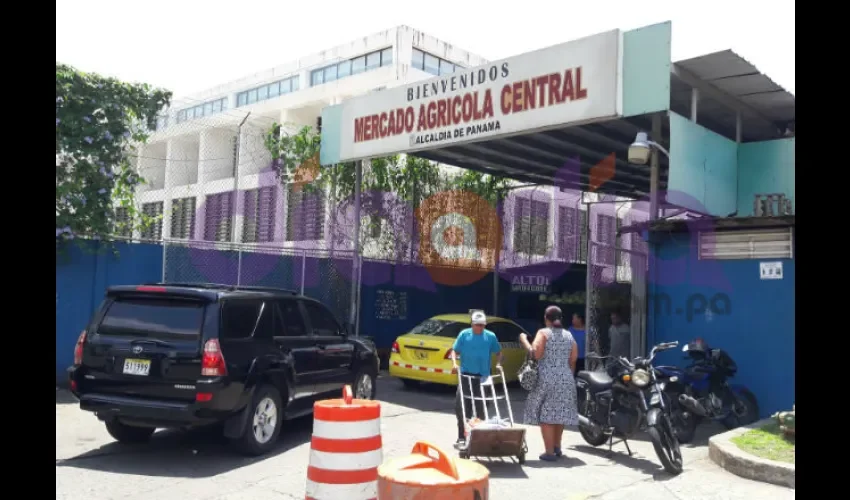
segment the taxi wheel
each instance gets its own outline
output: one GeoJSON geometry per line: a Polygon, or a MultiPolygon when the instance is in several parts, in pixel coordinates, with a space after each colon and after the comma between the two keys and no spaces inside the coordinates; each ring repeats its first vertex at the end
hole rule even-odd
{"type": "Polygon", "coordinates": [[[403,379],[399,379],[402,381],[404,387],[409,389],[418,388],[420,384],[419,383],[418,381],[409,379],[401,378],[403,379]]]}

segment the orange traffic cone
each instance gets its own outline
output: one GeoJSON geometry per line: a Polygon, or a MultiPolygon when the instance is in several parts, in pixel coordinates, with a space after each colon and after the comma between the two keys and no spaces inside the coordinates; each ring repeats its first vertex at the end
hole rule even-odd
{"type": "Polygon", "coordinates": [[[309,464],[307,473],[306,500],[373,500],[377,498],[377,468],[383,461],[380,425],[380,403],[376,401],[353,399],[351,386],[345,386],[342,399],[319,401],[314,404],[314,422],[309,464]]]}

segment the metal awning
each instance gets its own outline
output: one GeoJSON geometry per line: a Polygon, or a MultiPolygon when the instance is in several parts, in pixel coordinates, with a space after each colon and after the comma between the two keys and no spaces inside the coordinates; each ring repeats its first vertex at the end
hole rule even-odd
{"type": "Polygon", "coordinates": [[[694,92],[696,88],[697,123],[731,139],[735,140],[738,115],[741,121],[741,142],[748,142],[774,139],[795,134],[795,96],[777,84],[748,61],[730,49],[676,62],[672,65],[671,86],[671,110],[685,116],[691,116],[694,92]]]}
{"type": "MultiPolygon", "coordinates": [[[[638,116],[535,133],[419,152],[415,155],[438,162],[509,177],[523,182],[552,185],[588,191],[594,184],[592,180],[606,164],[600,163],[613,152],[616,158],[614,171],[602,176],[611,178],[598,188],[597,192],[633,198],[648,198],[650,173],[648,167],[627,163],[627,152],[638,131],[651,131],[650,116],[638,116]],[[581,160],[577,174],[564,176],[564,172],[575,158],[581,160]]],[[[690,118],[695,93],[698,97],[696,123],[733,140],[739,139],[743,142],[777,139],[793,134],[795,118],[795,98],[731,49],[673,63],[671,67],[671,111],[690,118]]],[[[661,157],[659,189],[666,190],[669,166],[666,158],[661,157]]],[[[663,119],[661,144],[668,148],[669,128],[668,119],[663,119]]]]}
{"type": "MultiPolygon", "coordinates": [[[[635,138],[636,132],[651,130],[651,118],[641,116],[539,132],[511,137],[417,152],[416,155],[434,161],[511,178],[523,182],[552,185],[569,189],[588,190],[595,184],[594,179],[607,179],[596,192],[634,198],[647,198],[649,194],[649,167],[629,164],[626,159],[628,148],[635,138]],[[614,164],[608,161],[613,152],[614,164]]],[[[666,158],[661,158],[660,189],[666,189],[668,167],[666,158]]],[[[662,120],[662,127],[666,129],[668,120],[662,120]]],[[[664,136],[669,136],[665,129],[664,136]]]]}

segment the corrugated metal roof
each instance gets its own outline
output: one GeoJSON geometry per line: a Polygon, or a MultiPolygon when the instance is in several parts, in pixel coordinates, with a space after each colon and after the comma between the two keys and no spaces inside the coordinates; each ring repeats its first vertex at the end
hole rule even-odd
{"type": "Polygon", "coordinates": [[[731,50],[726,50],[676,62],[675,64],[684,68],[711,85],[756,109],[767,117],[780,122],[795,122],[795,96],[773,81],[745,59],[731,50]]]}

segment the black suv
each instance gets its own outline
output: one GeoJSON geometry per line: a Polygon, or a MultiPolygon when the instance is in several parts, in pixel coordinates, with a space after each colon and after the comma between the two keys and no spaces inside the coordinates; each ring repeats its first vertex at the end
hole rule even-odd
{"type": "Polygon", "coordinates": [[[245,453],[259,456],[273,446],[284,420],[310,414],[316,400],[341,397],[342,386],[350,383],[357,398],[374,400],[379,363],[374,343],[350,335],[324,304],[289,290],[206,284],[163,284],[109,287],[104,301],[80,336],[75,349],[73,366],[68,369],[71,391],[79,399],[81,409],[94,412],[116,440],[123,442],[144,442],[159,428],[188,428],[223,423],[223,434],[245,453]]]}

